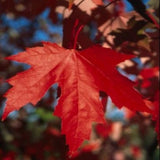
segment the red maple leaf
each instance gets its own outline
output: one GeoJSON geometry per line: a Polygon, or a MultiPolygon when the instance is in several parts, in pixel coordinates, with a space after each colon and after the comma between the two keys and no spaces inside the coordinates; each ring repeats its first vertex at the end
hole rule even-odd
{"type": "Polygon", "coordinates": [[[120,108],[124,106],[134,111],[140,111],[151,112],[144,103],[140,95],[133,87],[134,84],[126,78],[119,74],[115,67],[119,62],[135,57],[132,55],[127,55],[118,53],[110,49],[104,48],[100,46],[95,46],[81,51],[77,51],[73,49],[65,49],[53,43],[46,42],[43,47],[38,47],[27,49],[27,51],[6,58],[8,59],[29,64],[31,68],[18,74],[7,81],[13,86],[5,95],[7,99],[5,110],[2,119],[5,119],[10,112],[14,110],[19,110],[20,108],[28,103],[36,104],[51,86],[52,84],[57,83],[61,88],[61,95],[57,106],[54,113],[62,119],[62,134],[66,134],[66,140],[70,148],[70,154],[74,154],[85,139],[89,139],[91,131],[92,123],[95,122],[105,124],[104,112],[103,106],[99,98],[99,91],[105,91],[112,99],[115,104],[120,108]]]}

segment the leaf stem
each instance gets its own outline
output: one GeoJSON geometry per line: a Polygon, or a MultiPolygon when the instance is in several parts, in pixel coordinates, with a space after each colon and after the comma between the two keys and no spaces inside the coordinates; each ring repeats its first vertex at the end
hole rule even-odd
{"type": "Polygon", "coordinates": [[[73,49],[76,49],[76,47],[78,36],[81,30],[83,29],[84,25],[81,25],[76,33],[74,41],[74,44],[73,49]]]}
{"type": "Polygon", "coordinates": [[[111,4],[116,2],[121,0],[114,0],[112,1],[103,7],[105,7],[106,8],[111,5],[111,4]]]}

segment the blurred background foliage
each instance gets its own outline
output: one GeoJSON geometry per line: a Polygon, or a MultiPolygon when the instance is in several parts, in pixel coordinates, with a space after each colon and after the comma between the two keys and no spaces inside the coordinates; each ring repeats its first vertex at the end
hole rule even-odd
{"type": "MultiPolygon", "coordinates": [[[[153,102],[157,100],[155,97],[159,93],[158,89],[159,77],[158,79],[159,51],[159,29],[147,18],[145,13],[139,13],[139,8],[133,5],[133,1],[118,1],[108,6],[106,5],[112,1],[104,1],[104,6],[98,6],[90,0],[79,1],[75,0],[70,11],[68,8],[68,1],[62,0],[17,0],[0,0],[0,107],[0,117],[2,114],[5,103],[4,94],[11,86],[4,81],[19,72],[28,69],[28,65],[5,60],[5,57],[23,51],[28,47],[41,46],[41,41],[51,41],[59,44],[67,48],[72,48],[73,39],[72,34],[75,20],[79,18],[79,25],[84,24],[85,26],[78,39],[79,44],[77,49],[83,49],[93,44],[98,43],[105,47],[109,47],[126,54],[131,53],[137,55],[137,58],[121,64],[117,67],[121,74],[136,82],[136,87],[143,96],[145,98],[153,102]]],[[[0,160],[67,160],[68,146],[65,145],[65,136],[60,134],[61,123],[60,119],[53,115],[54,108],[58,102],[58,98],[60,95],[60,91],[56,83],[49,90],[41,101],[34,107],[30,103],[18,111],[11,113],[5,121],[0,123],[0,160]]],[[[106,108],[106,120],[108,124],[108,128],[98,125],[93,125],[93,132],[90,141],[85,142],[80,155],[71,159],[80,160],[158,160],[159,156],[159,149],[155,127],[156,123],[150,115],[140,113],[134,114],[123,107],[120,111],[106,95],[103,91],[100,95],[106,108]]],[[[152,0],[144,2],[147,10],[151,12],[158,23],[159,21],[159,5],[157,0],[152,0]]]]}

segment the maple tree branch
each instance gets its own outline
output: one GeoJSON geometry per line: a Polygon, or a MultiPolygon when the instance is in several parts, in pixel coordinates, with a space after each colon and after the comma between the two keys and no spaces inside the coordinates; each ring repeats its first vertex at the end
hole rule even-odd
{"type": "Polygon", "coordinates": [[[85,1],[83,0],[81,0],[77,5],[77,7],[83,2],[85,1]]]}
{"type": "Polygon", "coordinates": [[[79,6],[81,6],[79,5],[85,1],[83,0],[81,0],[77,5],[76,4],[74,9],[73,7],[73,11],[72,13],[73,15],[78,7],[79,6]]]}
{"type": "Polygon", "coordinates": [[[121,1],[119,0],[114,0],[112,1],[103,7],[105,7],[106,8],[112,4],[118,1],[121,1]]]}

